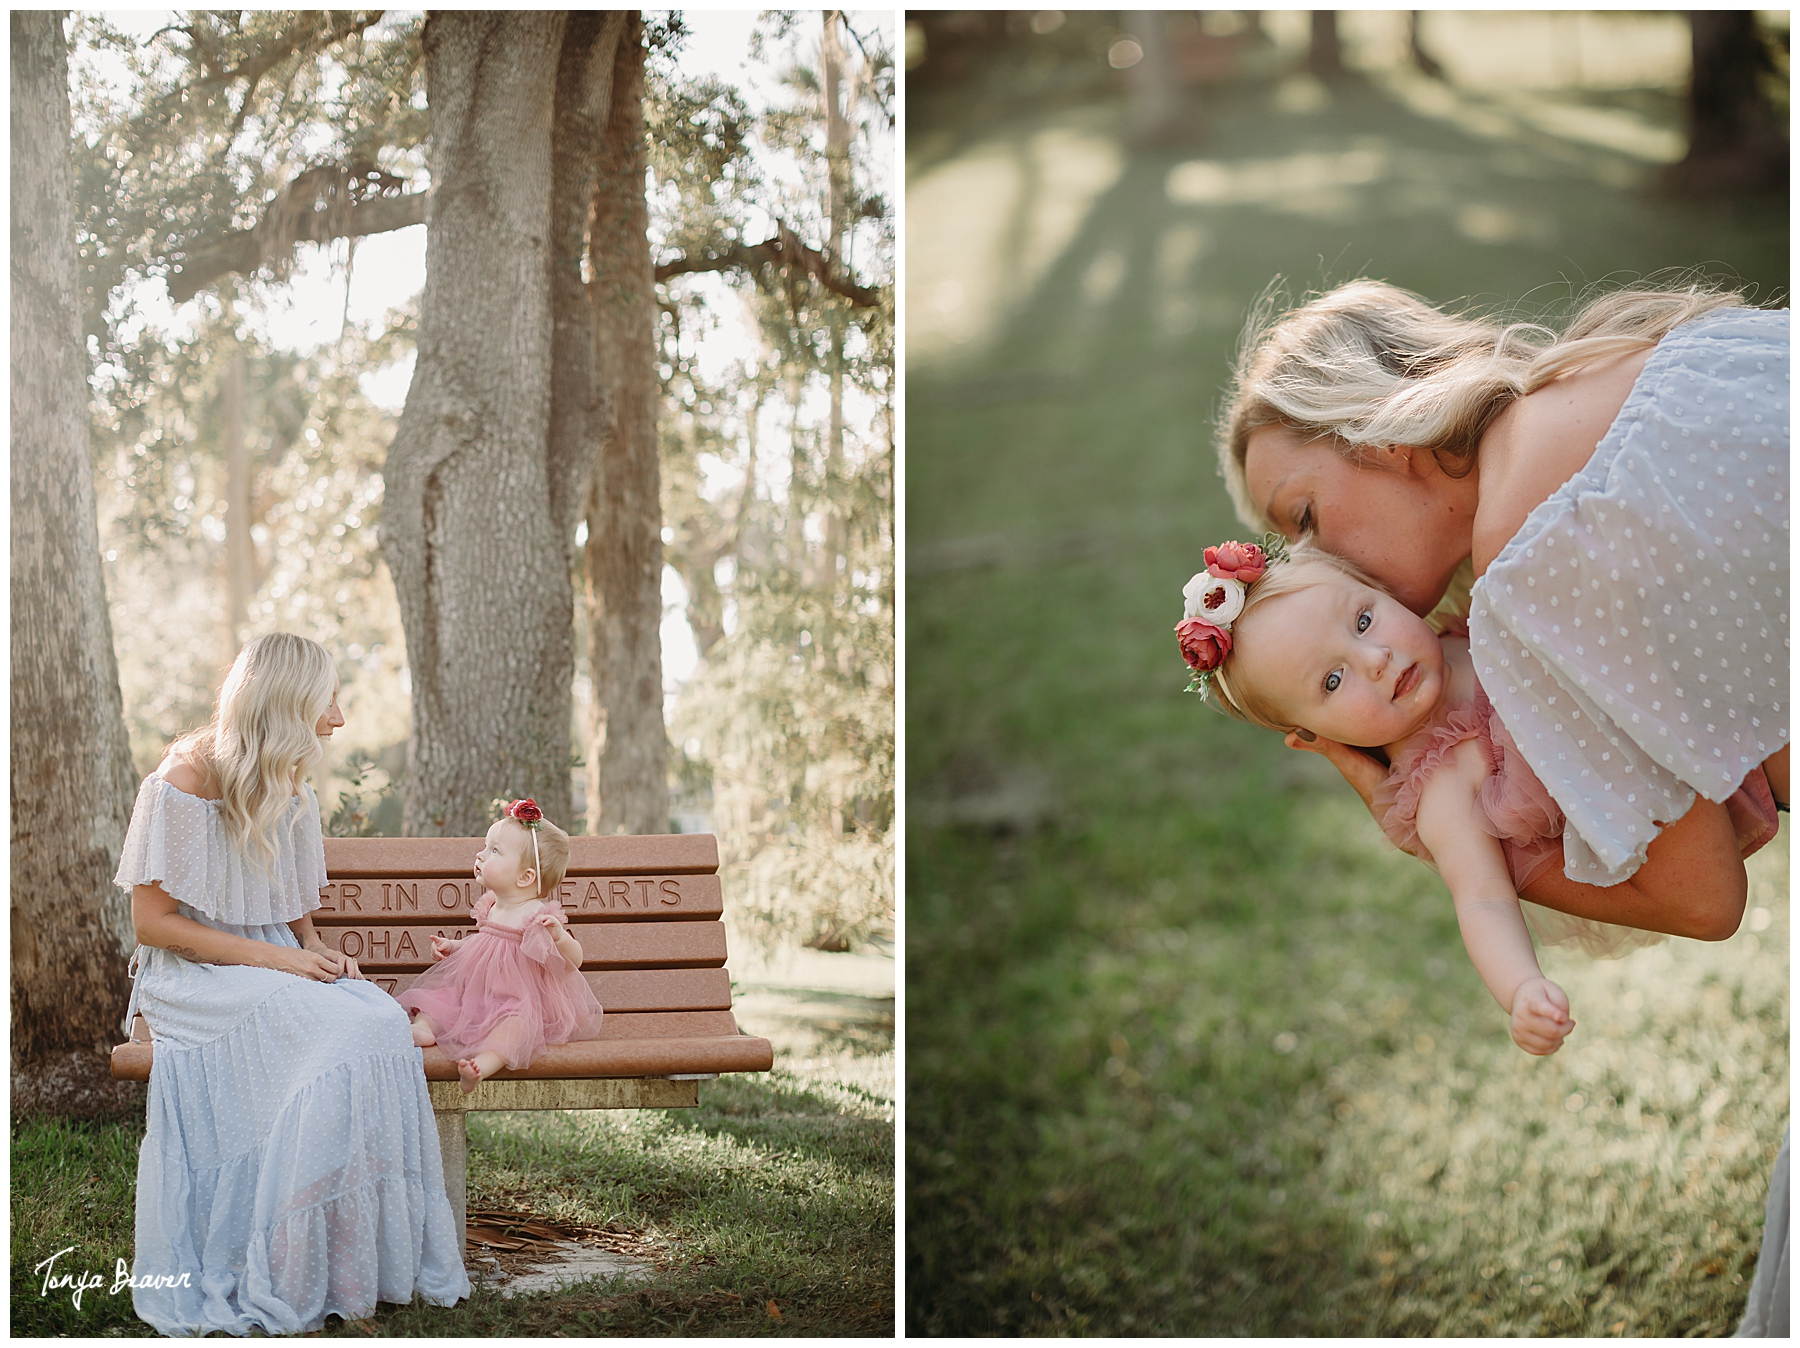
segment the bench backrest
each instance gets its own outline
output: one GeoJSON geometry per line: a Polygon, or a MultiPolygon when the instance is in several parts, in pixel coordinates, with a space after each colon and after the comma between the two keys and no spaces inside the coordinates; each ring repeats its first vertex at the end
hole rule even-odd
{"type": "MultiPolygon", "coordinates": [[[[606,1013],[602,1037],[680,1037],[734,1034],[716,838],[708,834],[570,838],[570,868],[558,892],[572,932],[584,949],[583,971],[606,1013]]],[[[355,958],[368,979],[396,996],[432,965],[430,935],[458,938],[473,930],[472,904],[481,896],[471,871],[483,838],[326,838],[327,885],[312,920],[326,944],[355,958]]]]}

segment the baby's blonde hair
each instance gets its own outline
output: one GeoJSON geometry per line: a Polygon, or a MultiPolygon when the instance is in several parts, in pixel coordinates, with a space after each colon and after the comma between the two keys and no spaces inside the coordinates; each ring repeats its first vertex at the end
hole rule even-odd
{"type": "Polygon", "coordinates": [[[246,857],[257,856],[271,869],[277,856],[274,827],[303,780],[324,758],[316,726],[331,704],[338,677],[330,654],[319,644],[296,634],[276,632],[253,639],[240,650],[220,689],[215,714],[207,725],[178,739],[168,752],[204,768],[219,786],[221,817],[229,837],[246,857]]]}
{"type": "Polygon", "coordinates": [[[1338,452],[1356,461],[1367,450],[1402,445],[1429,449],[1447,474],[1460,478],[1472,471],[1482,435],[1507,404],[1578,368],[1652,346],[1671,330],[1717,308],[1746,304],[1743,295],[1706,283],[1620,289],[1589,299],[1561,334],[1544,325],[1445,312],[1415,294],[1385,282],[1363,279],[1343,285],[1282,311],[1278,283],[1263,294],[1246,325],[1217,432],[1219,464],[1240,519],[1254,530],[1273,528],[1247,490],[1245,462],[1250,434],[1264,426],[1281,425],[1309,438],[1331,437],[1338,452]]]}
{"type": "Polygon", "coordinates": [[[533,859],[533,869],[538,872],[537,898],[552,897],[566,875],[570,851],[569,835],[546,818],[538,820],[536,829],[510,816],[505,816],[503,820],[528,835],[536,835],[536,847],[534,852],[532,837],[528,836],[524,840],[525,854],[533,859]]]}
{"type": "Polygon", "coordinates": [[[1247,587],[1244,606],[1232,624],[1232,649],[1220,666],[1210,674],[1210,696],[1227,714],[1255,725],[1285,732],[1296,727],[1253,683],[1236,679],[1233,666],[1239,653],[1238,637],[1245,617],[1257,607],[1274,598],[1304,590],[1338,577],[1362,584],[1392,597],[1386,587],[1348,560],[1304,540],[1288,546],[1286,559],[1271,563],[1261,578],[1247,587]]]}

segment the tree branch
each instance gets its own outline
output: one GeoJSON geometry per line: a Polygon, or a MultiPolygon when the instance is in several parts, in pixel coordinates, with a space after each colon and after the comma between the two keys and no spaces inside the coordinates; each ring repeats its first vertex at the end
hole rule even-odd
{"type": "Polygon", "coordinates": [[[860,286],[834,272],[828,256],[803,244],[791,231],[779,225],[777,236],[757,244],[735,244],[723,249],[710,249],[700,256],[678,257],[656,265],[655,278],[659,283],[679,275],[737,270],[755,272],[766,266],[795,267],[812,276],[826,289],[847,299],[857,308],[876,308],[882,301],[881,289],[860,286]]]}
{"type": "MultiPolygon", "coordinates": [[[[426,222],[428,193],[414,193],[393,198],[378,198],[353,206],[340,220],[348,223],[334,229],[334,223],[340,219],[337,212],[318,210],[295,229],[292,241],[324,243],[340,237],[359,237],[408,227],[426,222]]],[[[185,263],[165,277],[171,301],[179,305],[227,274],[251,272],[266,260],[258,230],[233,230],[215,242],[190,253],[185,263]]]]}

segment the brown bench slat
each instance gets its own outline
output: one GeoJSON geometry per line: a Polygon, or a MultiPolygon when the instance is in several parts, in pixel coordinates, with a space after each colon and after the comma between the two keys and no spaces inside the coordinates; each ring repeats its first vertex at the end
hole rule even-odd
{"type": "MultiPolygon", "coordinates": [[[[698,969],[597,971],[584,974],[606,1012],[730,1010],[730,974],[723,968],[698,969]]],[[[418,974],[372,974],[370,980],[397,997],[416,981],[418,974]]]]}
{"type": "MultiPolygon", "coordinates": [[[[664,1036],[593,1040],[546,1047],[526,1070],[498,1073],[496,1078],[534,1079],[656,1075],[678,1073],[764,1071],[772,1067],[772,1047],[769,1040],[733,1034],[718,1034],[689,1037],[664,1036]]],[[[110,1074],[114,1079],[148,1081],[154,1052],[151,1044],[128,1042],[112,1049],[110,1074]]],[[[453,1061],[440,1048],[425,1049],[425,1074],[428,1080],[452,1080],[457,1077],[453,1061]]]]}
{"type": "MultiPolygon", "coordinates": [[[[672,1074],[766,1071],[772,1067],[773,1053],[770,1040],[746,1036],[730,1036],[693,1039],[589,1040],[546,1047],[528,1067],[515,1071],[501,1070],[493,1080],[524,1079],[646,1076],[672,1074]]],[[[457,1079],[454,1062],[441,1048],[424,1049],[424,1073],[427,1081],[457,1079]]]]}
{"type": "MultiPolygon", "coordinates": [[[[330,838],[324,839],[327,873],[334,877],[410,875],[460,878],[469,875],[482,838],[330,838]]],[[[579,875],[704,874],[716,872],[719,863],[716,838],[711,834],[572,837],[569,873],[579,875]]]]}
{"type": "MultiPolygon", "coordinates": [[[[714,920],[723,914],[720,878],[711,874],[685,875],[657,872],[639,876],[571,876],[558,887],[564,911],[571,922],[632,922],[646,920],[714,920]]],[[[453,880],[412,869],[385,877],[339,876],[321,890],[321,907],[312,914],[316,926],[372,921],[423,922],[469,919],[480,892],[467,871],[453,880]]]]}
{"type": "MultiPolygon", "coordinates": [[[[571,933],[583,947],[584,970],[720,967],[727,959],[726,932],[721,922],[668,921],[627,924],[583,924],[572,926],[571,933]]],[[[440,923],[432,925],[318,925],[317,930],[326,944],[355,958],[364,971],[421,973],[432,965],[430,937],[435,934],[458,939],[475,929],[471,926],[440,923]]]]}

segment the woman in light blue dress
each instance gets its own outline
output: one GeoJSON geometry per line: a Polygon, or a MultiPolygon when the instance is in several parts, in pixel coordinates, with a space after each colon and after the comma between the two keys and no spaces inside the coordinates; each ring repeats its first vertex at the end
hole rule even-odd
{"type": "Polygon", "coordinates": [[[329,1315],[363,1319],[381,1302],[452,1304],[469,1293],[421,1061],[404,1011],[317,936],[310,917],[326,879],[318,803],[304,776],[322,759],[321,739],[341,725],[335,671],[327,651],[307,639],[276,632],[247,644],[226,676],[213,722],[178,742],[138,794],[115,883],[130,890],[138,945],[131,1009],[150,1025],[155,1049],[137,1183],[133,1302],[137,1314],[164,1335],[290,1333],[317,1331],[329,1315]]]}
{"type": "MultiPolygon", "coordinates": [[[[1704,855],[1733,833],[1724,802],[1750,773],[1762,773],[1782,809],[1788,803],[1789,312],[1751,309],[1729,290],[1621,290],[1590,301],[1563,332],[1446,313],[1389,284],[1360,280],[1252,325],[1219,432],[1220,465],[1244,522],[1315,542],[1360,564],[1421,614],[1456,603],[1459,577],[1474,576],[1466,607],[1478,675],[1502,722],[1566,816],[1563,873],[1546,872],[1522,896],[1583,918],[1608,918],[1607,887],[1648,866],[1682,899],[1660,912],[1634,914],[1631,924],[1709,940],[1732,935],[1741,920],[1745,888],[1702,883],[1704,855]]],[[[1787,1141],[1784,1137],[1744,1333],[1786,1334],[1787,1141]]],[[[1290,738],[1291,746],[1325,753],[1367,801],[1385,769],[1353,748],[1290,738]]]]}

